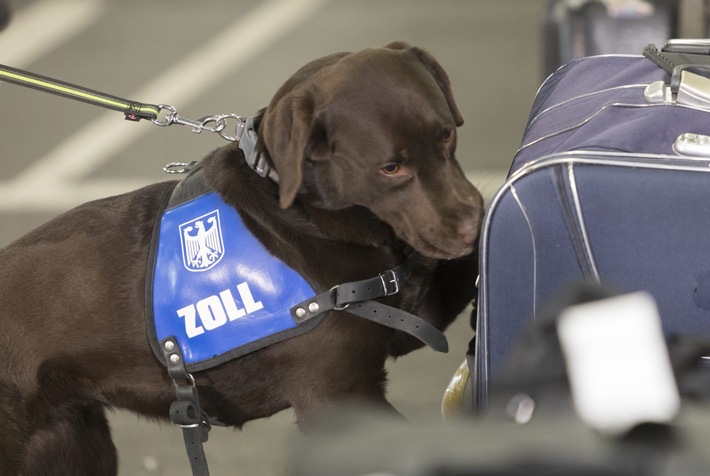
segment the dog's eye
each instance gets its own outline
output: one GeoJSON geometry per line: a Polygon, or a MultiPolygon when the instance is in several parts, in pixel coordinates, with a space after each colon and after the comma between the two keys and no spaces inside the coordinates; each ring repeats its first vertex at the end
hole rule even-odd
{"type": "Polygon", "coordinates": [[[399,171],[400,173],[401,168],[400,164],[395,163],[391,163],[384,166],[380,169],[383,174],[388,175],[396,175],[399,171]]]}
{"type": "Polygon", "coordinates": [[[445,129],[443,135],[445,144],[446,143],[451,142],[451,141],[454,137],[455,129],[453,128],[449,128],[445,129]]]}

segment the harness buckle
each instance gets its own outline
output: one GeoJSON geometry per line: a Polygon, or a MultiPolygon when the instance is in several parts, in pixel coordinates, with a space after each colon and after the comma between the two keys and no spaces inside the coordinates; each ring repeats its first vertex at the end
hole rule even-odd
{"type": "Polygon", "coordinates": [[[340,311],[347,309],[350,305],[351,304],[350,302],[340,305],[337,304],[337,300],[338,290],[339,285],[334,285],[328,292],[333,298],[336,303],[333,307],[333,310],[340,311]]]}
{"type": "Polygon", "coordinates": [[[381,281],[385,295],[385,296],[389,296],[398,293],[400,289],[398,279],[396,273],[391,269],[379,274],[379,277],[381,281]]]}

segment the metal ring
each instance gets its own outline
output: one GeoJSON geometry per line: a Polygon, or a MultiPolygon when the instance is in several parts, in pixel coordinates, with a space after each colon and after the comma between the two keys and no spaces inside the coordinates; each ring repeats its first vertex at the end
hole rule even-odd
{"type": "MultiPolygon", "coordinates": [[[[333,308],[333,310],[340,311],[347,309],[350,305],[352,303],[347,303],[343,306],[338,306],[336,304],[333,308]]],[[[338,287],[338,285],[334,285],[329,291],[329,293],[337,289],[338,287]]],[[[336,292],[336,302],[337,300],[337,290],[336,292]]]]}
{"type": "Polygon", "coordinates": [[[166,164],[163,168],[163,172],[171,174],[182,174],[191,171],[193,167],[197,164],[197,161],[192,161],[190,162],[174,162],[166,164]]]}
{"type": "Polygon", "coordinates": [[[244,124],[246,120],[244,117],[234,114],[224,114],[219,117],[223,126],[221,130],[217,131],[220,136],[225,139],[232,142],[239,141],[243,132],[244,128],[244,124]],[[227,126],[226,120],[231,118],[236,120],[235,131],[233,135],[229,135],[224,132],[226,130],[227,126]]]}
{"type": "Polygon", "coordinates": [[[177,112],[175,107],[168,105],[158,104],[159,113],[165,110],[169,111],[165,117],[165,121],[161,122],[156,116],[156,119],[151,119],[151,122],[159,126],[168,126],[173,123],[172,116],[177,112]]]}
{"type": "Polygon", "coordinates": [[[226,123],[223,115],[214,115],[212,116],[207,116],[200,119],[199,121],[201,124],[202,129],[211,132],[219,133],[226,127],[226,123]],[[214,126],[210,126],[209,123],[214,123],[214,126]]]}

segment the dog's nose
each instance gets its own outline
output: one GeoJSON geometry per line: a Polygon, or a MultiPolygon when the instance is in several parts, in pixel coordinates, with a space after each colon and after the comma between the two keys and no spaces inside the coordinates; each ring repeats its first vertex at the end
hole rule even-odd
{"type": "Polygon", "coordinates": [[[466,219],[461,222],[458,227],[458,231],[459,235],[464,243],[468,246],[470,246],[474,244],[478,236],[479,228],[477,220],[471,219],[466,219]]]}

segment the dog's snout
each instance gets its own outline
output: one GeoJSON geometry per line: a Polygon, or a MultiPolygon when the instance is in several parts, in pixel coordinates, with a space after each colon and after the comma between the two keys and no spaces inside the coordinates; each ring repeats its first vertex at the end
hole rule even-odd
{"type": "Polygon", "coordinates": [[[459,220],[457,229],[459,240],[467,246],[474,246],[478,237],[482,219],[483,201],[482,197],[478,191],[471,185],[466,192],[460,199],[465,208],[465,212],[460,209],[458,213],[459,220]]]}
{"type": "Polygon", "coordinates": [[[475,243],[478,236],[479,228],[477,220],[471,218],[461,221],[458,227],[458,233],[461,240],[466,246],[471,246],[475,243]]]}

